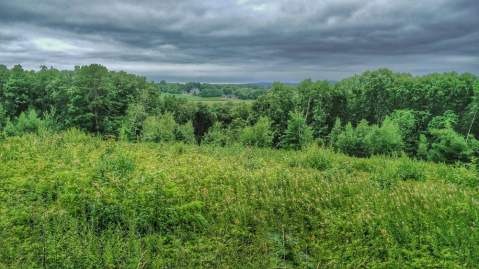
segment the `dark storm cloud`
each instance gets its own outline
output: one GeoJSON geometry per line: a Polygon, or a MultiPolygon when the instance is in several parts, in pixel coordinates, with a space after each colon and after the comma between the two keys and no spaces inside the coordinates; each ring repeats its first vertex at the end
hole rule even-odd
{"type": "Polygon", "coordinates": [[[371,68],[386,67],[419,74],[438,71],[479,72],[479,3],[475,0],[402,0],[326,0],[322,1],[308,0],[234,0],[212,1],[177,0],[147,1],[60,1],[56,0],[26,1],[0,1],[0,60],[8,65],[20,63],[32,68],[45,64],[68,69],[77,64],[101,63],[113,68],[144,74],[154,79],[223,81],[298,80],[307,77],[318,79],[336,79],[371,68]]]}

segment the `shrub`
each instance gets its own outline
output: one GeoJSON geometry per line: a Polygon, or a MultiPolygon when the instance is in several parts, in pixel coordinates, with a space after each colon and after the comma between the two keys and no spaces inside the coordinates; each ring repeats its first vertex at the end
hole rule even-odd
{"type": "Polygon", "coordinates": [[[399,164],[397,168],[397,177],[402,180],[410,180],[421,181],[425,179],[425,175],[423,171],[423,168],[418,165],[419,163],[406,157],[404,157],[399,159],[399,164]]]}
{"type": "Polygon", "coordinates": [[[143,105],[139,104],[133,104],[128,107],[127,114],[123,120],[119,133],[121,139],[126,141],[130,140],[140,140],[143,129],[143,125],[146,118],[147,114],[143,105]]]}
{"type": "Polygon", "coordinates": [[[419,139],[417,152],[416,154],[418,158],[423,159],[427,159],[428,154],[429,146],[426,136],[424,134],[420,134],[419,139]]]}
{"type": "Polygon", "coordinates": [[[339,136],[343,130],[343,127],[342,127],[340,118],[336,118],[335,123],[329,135],[329,146],[334,147],[334,146],[337,142],[339,136]]]}
{"type": "Polygon", "coordinates": [[[326,170],[332,167],[332,162],[330,158],[324,151],[325,150],[318,150],[317,148],[313,148],[315,149],[311,150],[307,153],[303,162],[305,166],[322,171],[326,170]]]}
{"type": "Polygon", "coordinates": [[[143,130],[143,137],[144,141],[155,142],[167,142],[175,140],[175,131],[177,125],[171,113],[168,112],[159,117],[153,116],[147,117],[144,123],[143,130]]]}
{"type": "Polygon", "coordinates": [[[458,117],[454,112],[450,111],[446,111],[443,115],[434,117],[429,123],[428,125],[428,129],[439,129],[454,128],[456,125],[458,121],[458,117]]]}
{"type": "Polygon", "coordinates": [[[215,122],[212,127],[208,130],[208,132],[203,138],[202,143],[220,146],[225,146],[231,144],[231,138],[226,129],[222,128],[222,126],[220,122],[215,122]]]}
{"type": "Polygon", "coordinates": [[[399,132],[401,136],[404,143],[404,149],[408,154],[413,155],[416,151],[418,143],[418,139],[419,135],[417,128],[418,122],[416,119],[415,111],[411,110],[396,110],[389,117],[392,122],[399,128],[399,132]]]}
{"type": "Polygon", "coordinates": [[[368,135],[366,137],[366,141],[370,150],[372,154],[384,154],[389,155],[396,154],[402,151],[403,147],[403,143],[399,127],[387,117],[383,122],[381,127],[374,126],[370,128],[368,135]]]}
{"type": "Polygon", "coordinates": [[[272,141],[273,137],[271,127],[271,121],[266,117],[261,117],[258,121],[254,126],[244,128],[240,135],[240,140],[243,145],[263,147],[269,147],[272,145],[272,141]]]}
{"type": "Polygon", "coordinates": [[[307,124],[305,119],[300,113],[296,112],[290,113],[286,132],[283,136],[280,143],[281,147],[291,149],[299,150],[303,148],[309,144],[313,141],[313,137],[311,128],[307,124]]]}
{"type": "Polygon", "coordinates": [[[463,162],[469,162],[473,155],[473,151],[465,140],[464,137],[459,134],[449,127],[444,129],[434,129],[430,130],[431,140],[431,146],[429,150],[427,155],[429,160],[437,162],[453,163],[458,161],[463,162]]]}
{"type": "Polygon", "coordinates": [[[365,157],[370,156],[371,152],[365,137],[369,134],[369,127],[366,121],[362,120],[356,128],[353,128],[352,124],[350,123],[347,124],[344,129],[339,135],[335,144],[338,149],[344,153],[349,155],[361,157],[365,157]]]}
{"type": "Polygon", "coordinates": [[[27,112],[22,112],[16,121],[12,122],[13,121],[7,121],[4,131],[7,136],[16,136],[31,133],[39,134],[46,131],[47,127],[46,122],[39,118],[35,110],[32,109],[27,112]]]}
{"type": "Polygon", "coordinates": [[[384,154],[389,155],[396,154],[402,151],[403,147],[402,138],[398,126],[388,118],[386,118],[381,126],[379,127],[375,125],[369,126],[366,120],[362,120],[355,129],[350,122],[347,124],[342,132],[340,132],[334,144],[336,148],[345,153],[353,156],[362,157],[367,157],[373,154],[384,154]]]}
{"type": "Polygon", "coordinates": [[[188,123],[182,124],[177,126],[176,133],[176,138],[178,141],[182,141],[186,143],[190,143],[192,144],[196,142],[193,125],[191,121],[186,122],[188,123]]]}

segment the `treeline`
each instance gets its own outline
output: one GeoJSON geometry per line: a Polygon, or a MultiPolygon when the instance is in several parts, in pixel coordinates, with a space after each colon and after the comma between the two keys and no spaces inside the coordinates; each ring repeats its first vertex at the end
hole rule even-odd
{"type": "Polygon", "coordinates": [[[237,103],[217,104],[210,106],[163,94],[157,83],[147,81],[144,77],[118,72],[109,71],[101,65],[77,66],[72,72],[43,67],[38,71],[27,71],[18,65],[10,69],[0,65],[0,128],[5,136],[45,130],[61,130],[74,127],[90,132],[135,141],[147,141],[160,142],[175,140],[190,142],[217,144],[223,146],[240,142],[245,145],[282,148],[300,149],[309,144],[315,142],[354,156],[365,157],[378,154],[398,155],[403,153],[420,158],[440,162],[474,162],[479,155],[479,126],[477,122],[479,103],[479,82],[477,77],[471,74],[444,73],[424,76],[396,73],[386,69],[366,72],[335,83],[306,80],[295,86],[277,83],[251,104],[237,103]]]}
{"type": "Polygon", "coordinates": [[[177,94],[188,94],[197,95],[203,97],[219,97],[223,96],[232,97],[244,100],[252,100],[256,99],[263,94],[268,89],[262,85],[246,84],[213,84],[193,82],[185,83],[169,83],[163,80],[158,84],[159,90],[166,93],[177,94]]]}

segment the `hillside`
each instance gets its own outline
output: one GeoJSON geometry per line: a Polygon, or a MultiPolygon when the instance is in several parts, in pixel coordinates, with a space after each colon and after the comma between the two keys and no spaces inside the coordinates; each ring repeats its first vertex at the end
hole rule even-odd
{"type": "Polygon", "coordinates": [[[479,263],[478,197],[476,172],[463,166],[453,166],[413,161],[405,157],[395,159],[385,157],[355,158],[314,147],[301,151],[290,151],[230,146],[226,148],[180,144],[131,143],[103,140],[71,130],[59,134],[13,137],[0,142],[0,267],[25,268],[313,268],[476,268],[479,263]]]}

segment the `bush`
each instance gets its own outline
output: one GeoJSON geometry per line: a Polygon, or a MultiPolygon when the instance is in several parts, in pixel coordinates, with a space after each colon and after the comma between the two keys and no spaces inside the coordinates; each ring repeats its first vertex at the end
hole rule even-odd
{"type": "Polygon", "coordinates": [[[404,143],[404,149],[408,154],[413,155],[416,151],[418,143],[418,139],[419,135],[417,126],[418,124],[416,117],[415,111],[411,110],[396,110],[389,117],[392,122],[399,128],[399,132],[401,136],[404,143]]]}
{"type": "Polygon", "coordinates": [[[7,121],[4,131],[7,136],[17,136],[29,133],[40,134],[47,130],[47,122],[39,118],[35,110],[32,109],[27,112],[22,112],[16,121],[12,122],[13,121],[7,121]]]}
{"type": "Polygon", "coordinates": [[[372,154],[382,154],[391,155],[396,154],[401,152],[403,148],[403,143],[399,127],[387,117],[383,122],[381,127],[374,126],[370,128],[369,133],[366,137],[366,141],[370,150],[372,154]]]}
{"type": "Polygon", "coordinates": [[[371,153],[366,138],[369,132],[369,127],[366,121],[362,120],[355,129],[352,124],[348,123],[338,137],[335,145],[340,151],[349,155],[361,157],[365,157],[370,156],[371,153]]]}
{"type": "Polygon", "coordinates": [[[144,105],[139,104],[133,104],[128,107],[127,114],[123,120],[122,124],[119,131],[120,139],[127,141],[135,141],[140,140],[143,129],[143,125],[147,116],[144,105]]]}
{"type": "Polygon", "coordinates": [[[261,117],[258,121],[254,126],[244,128],[240,135],[240,140],[243,145],[263,147],[269,147],[272,145],[272,141],[273,137],[271,127],[271,121],[266,117],[261,117]]]}
{"type": "Polygon", "coordinates": [[[418,165],[419,163],[406,157],[404,157],[399,159],[399,164],[397,168],[397,177],[401,180],[410,180],[421,181],[425,179],[425,175],[423,169],[423,168],[418,165]]]}
{"type": "Polygon", "coordinates": [[[175,140],[175,132],[177,125],[172,114],[168,112],[159,117],[153,116],[147,117],[144,123],[143,136],[144,141],[155,142],[167,142],[175,140]]]}
{"type": "Polygon", "coordinates": [[[202,143],[214,145],[219,146],[225,146],[231,144],[231,138],[226,129],[222,128],[222,126],[220,122],[215,122],[212,127],[208,130],[208,132],[203,138],[202,143]]]}
{"type": "Polygon", "coordinates": [[[473,151],[466,141],[464,137],[456,132],[450,128],[446,128],[444,129],[433,129],[429,131],[431,136],[431,145],[429,150],[427,154],[429,160],[437,162],[454,163],[458,161],[463,162],[469,162],[473,156],[473,151]]]}
{"type": "Polygon", "coordinates": [[[388,118],[386,118],[381,126],[379,127],[375,125],[369,126],[366,120],[362,120],[357,127],[353,128],[351,123],[347,124],[342,132],[340,132],[334,144],[337,149],[349,155],[360,157],[367,157],[373,154],[380,154],[391,155],[400,153],[403,148],[403,144],[401,134],[398,126],[388,118]]]}
{"type": "Polygon", "coordinates": [[[313,141],[312,129],[308,126],[304,117],[300,113],[296,112],[290,113],[288,122],[287,129],[281,140],[280,145],[283,148],[298,150],[302,149],[313,141]]]}
{"type": "Polygon", "coordinates": [[[191,121],[188,121],[187,123],[180,125],[177,126],[176,133],[176,139],[183,142],[192,144],[196,142],[193,125],[191,121]]]}

